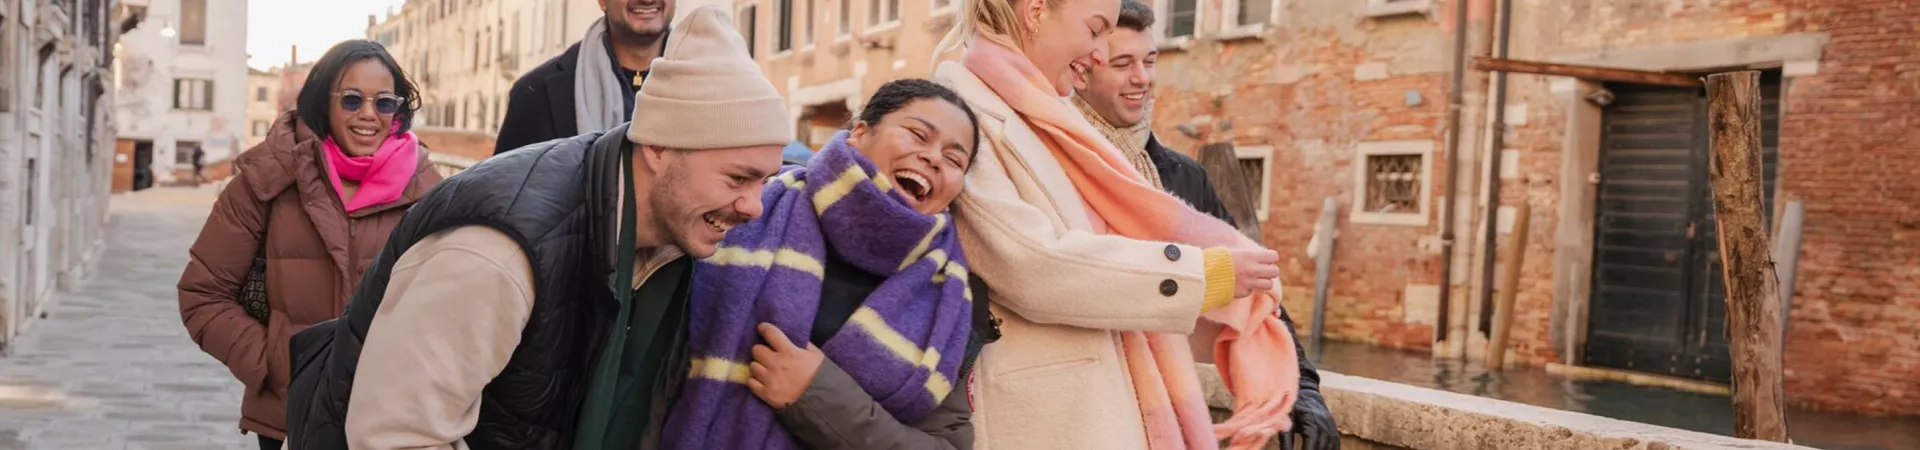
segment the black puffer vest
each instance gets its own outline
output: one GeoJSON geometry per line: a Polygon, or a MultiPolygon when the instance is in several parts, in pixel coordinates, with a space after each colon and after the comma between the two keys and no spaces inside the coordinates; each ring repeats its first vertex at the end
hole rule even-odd
{"type": "Polygon", "coordinates": [[[394,262],[416,242],[439,231],[467,225],[484,225],[504,231],[527,252],[534,276],[534,306],[519,343],[505,369],[484,388],[478,425],[463,441],[473,449],[569,449],[593,364],[618,309],[609,274],[613,271],[619,171],[627,127],[538,144],[491,158],[448,179],[412,207],[368,270],[341,318],[319,324],[292,337],[293,378],[288,408],[290,441],[292,449],[345,449],[344,422],[357,363],[369,325],[383,298],[394,262]]]}

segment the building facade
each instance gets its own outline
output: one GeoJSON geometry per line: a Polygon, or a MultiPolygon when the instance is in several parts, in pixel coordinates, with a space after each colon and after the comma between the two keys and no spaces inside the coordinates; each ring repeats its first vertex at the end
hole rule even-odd
{"type": "MultiPolygon", "coordinates": [[[[594,1],[482,0],[474,1],[408,0],[398,10],[384,17],[370,17],[366,37],[384,44],[423,90],[422,107],[415,126],[460,138],[448,140],[448,145],[474,142],[469,133],[497,134],[504,116],[508,91],[521,75],[563,52],[580,40],[593,22],[604,15],[594,1]]],[[[680,18],[701,4],[725,4],[723,0],[677,0],[676,7],[680,18]]],[[[463,155],[478,152],[471,148],[450,149],[429,140],[428,145],[463,155]]]]}
{"type": "Polygon", "coordinates": [[[786,100],[801,142],[818,149],[839,129],[845,128],[873,91],[894,78],[929,77],[941,57],[933,49],[951,28],[961,0],[906,1],[900,0],[745,0],[734,2],[734,16],[756,60],[786,100]]]}
{"type": "Polygon", "coordinates": [[[247,82],[245,87],[246,97],[247,137],[242,150],[249,149],[263,141],[272,123],[283,110],[280,106],[280,98],[284,68],[276,67],[266,70],[248,69],[247,82]]]}
{"type": "Polygon", "coordinates": [[[123,36],[116,66],[120,146],[131,147],[136,162],[131,185],[136,190],[159,184],[192,183],[193,150],[203,150],[205,162],[225,161],[244,147],[248,133],[247,102],[251,97],[246,90],[248,74],[245,46],[247,34],[247,0],[150,0],[149,19],[123,36]]]}
{"type": "Polygon", "coordinates": [[[0,237],[0,318],[0,352],[31,326],[58,289],[70,289],[91,272],[103,248],[111,174],[115,169],[114,137],[116,117],[110,67],[118,35],[140,19],[144,8],[139,1],[82,0],[78,1],[0,0],[0,237]]]}
{"type": "MultiPolygon", "coordinates": [[[[1505,252],[1485,252],[1489,208],[1501,247],[1509,241],[1517,204],[1530,207],[1530,224],[1517,295],[1510,360],[1595,367],[1721,382],[1730,376],[1724,297],[1707,177],[1704,90],[1520,74],[1509,76],[1505,105],[1492,104],[1494,84],[1486,72],[1467,73],[1458,163],[1448,168],[1445,129],[1453,32],[1467,31],[1472,55],[1494,54],[1498,2],[1470,0],[1467,20],[1456,27],[1447,1],[1375,0],[1363,7],[1283,0],[1256,5],[1175,0],[1158,5],[1169,44],[1160,60],[1156,131],[1179,149],[1199,144],[1170,130],[1177,122],[1210,115],[1234,120],[1229,138],[1240,148],[1267,148],[1265,241],[1284,250],[1310,238],[1324,198],[1335,198],[1341,206],[1326,329],[1334,337],[1402,347],[1433,348],[1440,289],[1451,289],[1447,344],[1435,352],[1479,359],[1484,343],[1484,262],[1505,252]],[[1456,207],[1454,260],[1439,257],[1446,205],[1456,207]],[[1458,193],[1449,199],[1443,177],[1457,170],[1458,193]],[[1442,264],[1452,264],[1452,280],[1440,280],[1442,264]],[[1497,128],[1504,144],[1489,152],[1497,128]]],[[[1919,316],[1911,312],[1920,301],[1920,245],[1901,245],[1920,236],[1920,197],[1890,192],[1920,192],[1912,173],[1920,164],[1911,139],[1920,138],[1919,48],[1920,30],[1895,25],[1920,20],[1913,1],[1629,2],[1513,0],[1509,58],[1698,75],[1748,68],[1763,72],[1765,179],[1776,232],[1794,201],[1806,208],[1796,267],[1781,267],[1790,301],[1785,360],[1789,400],[1816,408],[1920,415],[1920,391],[1908,376],[1880,377],[1920,369],[1919,316]]],[[[1284,283],[1299,288],[1313,285],[1314,265],[1305,255],[1289,255],[1284,283]]],[[[1287,304],[1296,310],[1310,309],[1311,290],[1295,288],[1287,304]]]]}
{"type": "MultiPolygon", "coordinates": [[[[1153,129],[1166,144],[1190,153],[1204,142],[1231,142],[1257,191],[1264,242],[1282,252],[1286,304],[1308,329],[1316,267],[1304,250],[1329,197],[1338,207],[1326,316],[1328,338],[1434,351],[1439,356],[1481,360],[1486,345],[1482,266],[1505,252],[1519,204],[1530,210],[1508,360],[1527,364],[1585,366],[1722,383],[1729,377],[1724,300],[1707,178],[1703,90],[1522,74],[1509,75],[1504,104],[1494,105],[1494,77],[1471,69],[1463,75],[1459,149],[1449,156],[1446,139],[1455,31],[1467,33],[1469,57],[1494,55],[1500,1],[1468,0],[1465,20],[1455,21],[1452,1],[1156,0],[1161,49],[1153,129]],[[1444,220],[1454,207],[1454,257],[1442,259],[1444,220]],[[1492,152],[1495,112],[1502,114],[1501,148],[1492,152]],[[1499,245],[1486,247],[1487,211],[1499,245]],[[1449,292],[1442,338],[1441,291],[1449,292]]],[[[1795,266],[1781,268],[1782,292],[1791,292],[1784,351],[1790,401],[1810,407],[1890,414],[1920,414],[1920,334],[1920,197],[1920,151],[1911,143],[1920,138],[1920,28],[1920,4],[1910,0],[1833,0],[1725,2],[1511,0],[1508,58],[1696,75],[1748,68],[1763,72],[1766,179],[1774,231],[1796,203],[1805,211],[1795,266]]],[[[757,59],[788,100],[804,139],[815,145],[843,124],[881,82],[930,74],[933,46],[950,25],[949,3],[872,0],[738,0],[735,8],[757,59]]]]}

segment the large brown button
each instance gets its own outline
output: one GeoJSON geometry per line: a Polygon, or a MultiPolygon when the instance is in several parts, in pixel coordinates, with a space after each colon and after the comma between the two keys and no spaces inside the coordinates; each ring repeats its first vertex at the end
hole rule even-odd
{"type": "Polygon", "coordinates": [[[1160,293],[1170,297],[1175,295],[1178,291],[1178,284],[1173,280],[1170,279],[1162,281],[1159,287],[1160,293]]]}
{"type": "Polygon", "coordinates": [[[1165,247],[1164,252],[1165,257],[1171,261],[1179,261],[1181,257],[1181,251],[1177,245],[1170,244],[1165,247]]]}

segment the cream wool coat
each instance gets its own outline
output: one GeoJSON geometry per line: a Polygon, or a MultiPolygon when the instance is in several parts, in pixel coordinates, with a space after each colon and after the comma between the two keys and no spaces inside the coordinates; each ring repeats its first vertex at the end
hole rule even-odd
{"type": "Polygon", "coordinates": [[[983,136],[963,194],[956,200],[956,223],[973,270],[988,282],[992,311],[1002,322],[1002,339],[983,350],[973,377],[977,449],[1145,449],[1145,433],[1116,329],[1192,333],[1202,310],[1207,258],[1230,270],[1223,251],[1203,256],[1202,248],[1095,234],[1084,201],[1035,131],[976,76],[956,62],[945,62],[936,71],[935,80],[955,90],[977,112],[983,136]]]}

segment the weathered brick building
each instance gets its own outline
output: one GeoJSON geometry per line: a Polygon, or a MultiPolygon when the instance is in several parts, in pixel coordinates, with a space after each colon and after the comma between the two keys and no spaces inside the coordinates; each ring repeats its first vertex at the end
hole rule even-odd
{"type": "MultiPolygon", "coordinates": [[[[1695,74],[1750,68],[1765,72],[1765,140],[1773,211],[1800,200],[1806,211],[1786,344],[1787,394],[1797,404],[1880,413],[1920,414],[1920,288],[1920,182],[1911,176],[1920,163],[1920,28],[1920,0],[1689,1],[1685,0],[1567,1],[1513,0],[1510,58],[1695,74]]],[[[1326,328],[1332,337],[1404,347],[1431,347],[1437,311],[1442,207],[1459,204],[1451,299],[1453,336],[1471,353],[1479,353],[1479,338],[1458,339],[1479,320],[1480,265],[1490,129],[1490,76],[1470,72],[1465,87],[1457,202],[1446,201],[1444,139],[1453,7],[1442,2],[1377,0],[1360,8],[1338,2],[1278,1],[1268,13],[1221,19],[1240,4],[1202,3],[1196,20],[1161,14],[1200,36],[1171,40],[1160,61],[1156,131],[1178,148],[1195,148],[1197,143],[1172,131],[1176,121],[1209,114],[1232,119],[1232,139],[1240,147],[1272,147],[1265,241],[1289,250],[1309,240],[1323,197],[1339,199],[1341,210],[1326,328]],[[1247,16],[1270,18],[1249,27],[1232,22],[1247,16]]],[[[1509,79],[1499,205],[1501,232],[1511,225],[1512,205],[1529,204],[1532,220],[1516,309],[1512,355],[1521,361],[1619,368],[1710,380],[1727,378],[1724,314],[1705,174],[1704,98],[1700,91],[1516,74],[1509,79]]],[[[1496,1],[1475,0],[1467,22],[1471,55],[1491,53],[1496,1]]],[[[1309,308],[1314,262],[1297,253],[1287,260],[1288,304],[1297,312],[1309,308]]],[[[1192,7],[1177,0],[1159,9],[1192,7]]]]}
{"type": "Polygon", "coordinates": [[[0,354],[5,354],[43,317],[62,291],[70,291],[99,268],[104,251],[112,175],[121,167],[131,168],[133,162],[115,157],[116,124],[130,119],[116,111],[115,103],[126,99],[118,85],[116,59],[124,34],[148,21],[149,2],[0,0],[0,237],[0,319],[0,354]]]}
{"type": "MultiPolygon", "coordinates": [[[[1232,140],[1260,190],[1265,242],[1283,251],[1288,307],[1308,321],[1316,266],[1304,251],[1326,197],[1340,204],[1326,328],[1329,337],[1479,359],[1485,345],[1480,333],[1484,219],[1492,159],[1501,159],[1497,226],[1504,246],[1516,204],[1531,210],[1509,360],[1535,365],[1593,366],[1715,381],[1728,377],[1724,306],[1706,179],[1705,95],[1699,90],[1515,74],[1508,79],[1503,149],[1490,153],[1493,79],[1485,72],[1466,73],[1457,162],[1450,167],[1445,140],[1455,28],[1469,33],[1469,56],[1493,53],[1497,0],[1469,0],[1467,19],[1457,27],[1448,1],[1160,0],[1156,6],[1162,40],[1154,129],[1166,143],[1189,152],[1201,143],[1177,130],[1182,124],[1232,124],[1209,140],[1232,140]],[[1442,227],[1448,205],[1457,207],[1451,282],[1442,282],[1442,227]],[[1435,345],[1442,286],[1451,288],[1447,345],[1435,345]],[[1448,201],[1447,172],[1458,169],[1456,201],[1448,201]]],[[[1794,281],[1785,359],[1790,400],[1812,407],[1920,415],[1920,411],[1920,177],[1920,111],[1920,0],[1513,0],[1509,58],[1700,75],[1735,69],[1763,70],[1770,211],[1798,200],[1806,210],[1794,281]]],[[[735,11],[759,61],[788,99],[803,140],[817,145],[887,79],[928,75],[935,57],[930,50],[951,23],[950,3],[886,0],[742,0],[735,11]]]]}
{"type": "Polygon", "coordinates": [[[799,126],[797,139],[816,149],[825,143],[836,129],[843,128],[872,92],[889,80],[908,77],[929,77],[938,58],[932,50],[949,29],[961,0],[904,1],[900,0],[737,0],[734,7],[734,17],[755,59],[761,64],[767,76],[787,100],[792,117],[799,126]]]}

